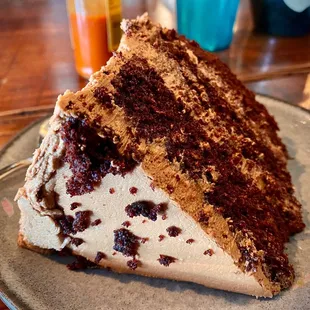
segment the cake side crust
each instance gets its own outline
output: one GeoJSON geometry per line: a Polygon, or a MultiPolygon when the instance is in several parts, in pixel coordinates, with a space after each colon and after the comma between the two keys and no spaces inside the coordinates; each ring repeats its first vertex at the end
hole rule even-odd
{"type": "Polygon", "coordinates": [[[34,245],[26,240],[21,232],[19,232],[18,236],[17,243],[19,247],[27,249],[38,253],[44,255],[50,255],[56,252],[52,249],[44,249],[34,245]]]}
{"type": "MultiPolygon", "coordinates": [[[[180,281],[189,281],[193,282],[213,288],[218,289],[223,289],[229,291],[235,292],[239,292],[236,286],[224,284],[225,285],[218,287],[211,284],[213,283],[208,282],[191,280],[190,278],[184,279],[184,277],[175,275],[173,276],[167,274],[165,268],[160,269],[160,268],[150,271],[138,269],[132,270],[127,267],[122,263],[112,262],[108,260],[102,260],[99,264],[94,262],[92,258],[88,257],[84,257],[89,261],[97,265],[98,268],[108,269],[120,274],[131,274],[144,276],[154,278],[167,278],[171,280],[180,281]]],[[[40,248],[26,241],[21,233],[19,233],[18,238],[18,245],[23,248],[33,251],[42,255],[51,255],[57,252],[53,250],[45,249],[40,248]]],[[[270,291],[254,288],[249,286],[246,291],[242,292],[245,294],[250,295],[257,297],[273,297],[273,295],[270,291]]],[[[71,254],[74,256],[79,256],[79,254],[73,250],[71,254]]]]}

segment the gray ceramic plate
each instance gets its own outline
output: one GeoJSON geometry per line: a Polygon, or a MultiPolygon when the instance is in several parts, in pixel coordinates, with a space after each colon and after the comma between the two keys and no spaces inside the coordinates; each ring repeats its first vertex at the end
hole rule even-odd
{"type": "MultiPolygon", "coordinates": [[[[17,247],[16,242],[18,229],[19,211],[13,199],[18,187],[23,184],[25,170],[19,170],[0,183],[0,197],[2,206],[0,206],[0,290],[0,295],[11,308],[24,309],[176,309],[291,309],[310,309],[310,266],[309,262],[310,254],[310,212],[310,114],[304,110],[269,98],[258,96],[258,100],[267,106],[268,110],[274,115],[281,129],[280,134],[288,148],[290,156],[294,159],[289,161],[289,169],[292,175],[297,195],[303,205],[304,219],[307,226],[306,230],[294,237],[288,247],[289,257],[295,268],[297,277],[294,286],[273,299],[257,299],[239,294],[214,290],[190,283],[186,283],[128,275],[121,275],[105,270],[93,270],[74,272],[67,270],[66,263],[72,258],[47,257],[17,247]]],[[[0,168],[12,162],[29,156],[36,146],[39,123],[35,124],[10,143],[0,155],[0,168]]]]}

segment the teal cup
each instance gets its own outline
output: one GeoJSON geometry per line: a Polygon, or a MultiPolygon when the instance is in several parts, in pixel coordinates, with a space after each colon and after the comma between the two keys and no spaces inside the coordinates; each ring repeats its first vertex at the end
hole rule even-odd
{"type": "Polygon", "coordinates": [[[239,2],[239,0],[177,0],[177,28],[179,33],[184,35],[189,39],[197,41],[203,49],[210,51],[216,51],[228,48],[232,40],[233,34],[233,29],[239,2]]]}

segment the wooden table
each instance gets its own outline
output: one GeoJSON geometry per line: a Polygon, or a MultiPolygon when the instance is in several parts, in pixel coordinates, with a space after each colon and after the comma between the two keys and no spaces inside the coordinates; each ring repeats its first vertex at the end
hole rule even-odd
{"type": "MultiPolygon", "coordinates": [[[[85,85],[86,81],[80,78],[75,72],[73,55],[71,48],[64,0],[2,0],[0,6],[0,148],[20,130],[35,120],[51,112],[58,94],[63,93],[66,89],[77,90],[85,85]]],[[[222,60],[227,63],[238,76],[242,80],[255,92],[275,97],[310,109],[310,35],[300,38],[278,38],[250,32],[253,25],[250,13],[248,0],[241,0],[235,30],[234,39],[229,49],[218,53],[222,60]]],[[[132,6],[132,1],[124,0],[124,14],[128,17],[133,17],[145,11],[152,12],[151,16],[166,25],[171,27],[175,25],[174,15],[161,3],[155,0],[135,1],[135,7],[132,6]]],[[[0,309],[7,309],[0,301],[0,309]]]]}

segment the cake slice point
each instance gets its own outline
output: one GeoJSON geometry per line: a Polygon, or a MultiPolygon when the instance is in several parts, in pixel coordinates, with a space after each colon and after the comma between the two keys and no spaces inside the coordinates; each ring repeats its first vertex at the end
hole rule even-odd
{"type": "Polygon", "coordinates": [[[134,20],[122,22],[124,34],[118,50],[105,67],[93,75],[85,88],[75,93],[68,91],[58,98],[48,133],[34,156],[33,162],[27,172],[25,186],[18,191],[17,198],[21,213],[19,242],[21,246],[45,253],[69,248],[73,254],[81,256],[98,265],[111,268],[116,271],[193,282],[216,288],[257,296],[271,297],[292,284],[295,272],[283,250],[291,235],[301,231],[304,226],[300,212],[301,206],[294,196],[294,190],[286,167],[287,159],[286,149],[277,134],[277,124],[267,111],[216,56],[201,50],[195,42],[190,42],[172,30],[165,29],[151,22],[146,14],[134,20]]]}

